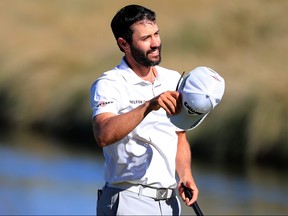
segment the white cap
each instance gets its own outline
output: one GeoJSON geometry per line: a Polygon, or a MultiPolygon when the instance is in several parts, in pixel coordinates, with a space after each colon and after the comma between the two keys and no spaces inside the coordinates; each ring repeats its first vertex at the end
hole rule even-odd
{"type": "Polygon", "coordinates": [[[207,67],[197,67],[190,72],[183,80],[178,90],[182,98],[182,103],[181,112],[178,114],[170,117],[170,121],[176,126],[181,129],[186,130],[191,130],[198,126],[204,119],[215,107],[221,100],[223,96],[225,87],[225,81],[218,73],[211,69],[207,67]]]}

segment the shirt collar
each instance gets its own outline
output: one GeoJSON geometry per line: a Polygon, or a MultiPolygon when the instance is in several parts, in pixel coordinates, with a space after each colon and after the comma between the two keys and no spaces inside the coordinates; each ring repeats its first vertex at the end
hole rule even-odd
{"type": "MultiPolygon", "coordinates": [[[[130,83],[135,84],[145,83],[146,84],[152,84],[148,81],[146,81],[140,78],[129,66],[125,60],[125,58],[123,57],[120,64],[116,67],[120,70],[123,70],[123,72],[121,72],[121,76],[127,81],[130,83]]],[[[162,80],[163,76],[160,76],[159,71],[158,69],[157,71],[158,66],[155,66],[156,72],[155,76],[156,74],[155,81],[153,82],[157,82],[162,80]]]]}

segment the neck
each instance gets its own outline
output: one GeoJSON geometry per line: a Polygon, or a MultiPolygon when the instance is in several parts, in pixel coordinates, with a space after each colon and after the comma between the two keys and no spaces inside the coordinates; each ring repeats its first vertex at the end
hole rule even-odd
{"type": "Polygon", "coordinates": [[[125,58],[126,63],[127,63],[132,70],[142,79],[149,82],[154,83],[155,78],[156,76],[156,72],[155,67],[151,66],[144,66],[137,63],[134,61],[131,65],[131,62],[125,58]]]}

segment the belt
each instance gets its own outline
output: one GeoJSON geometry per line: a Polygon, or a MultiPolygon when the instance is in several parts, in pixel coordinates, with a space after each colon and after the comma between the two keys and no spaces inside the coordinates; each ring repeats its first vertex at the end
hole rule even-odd
{"type": "Polygon", "coordinates": [[[142,185],[136,185],[129,183],[119,183],[115,184],[107,183],[106,186],[108,187],[126,190],[132,192],[136,193],[139,195],[147,196],[156,200],[166,200],[174,196],[175,196],[175,189],[167,188],[153,188],[148,186],[142,185]]]}

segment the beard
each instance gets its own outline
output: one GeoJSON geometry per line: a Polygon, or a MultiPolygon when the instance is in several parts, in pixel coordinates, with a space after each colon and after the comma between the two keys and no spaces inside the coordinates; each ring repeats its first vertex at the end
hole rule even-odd
{"type": "Polygon", "coordinates": [[[159,64],[160,64],[161,60],[161,49],[162,45],[160,44],[161,45],[157,47],[146,52],[146,53],[132,45],[130,46],[131,50],[131,54],[135,61],[139,64],[143,66],[149,67],[150,66],[155,66],[159,64]],[[148,54],[156,50],[157,48],[159,52],[158,58],[155,60],[149,59],[148,54]]]}

